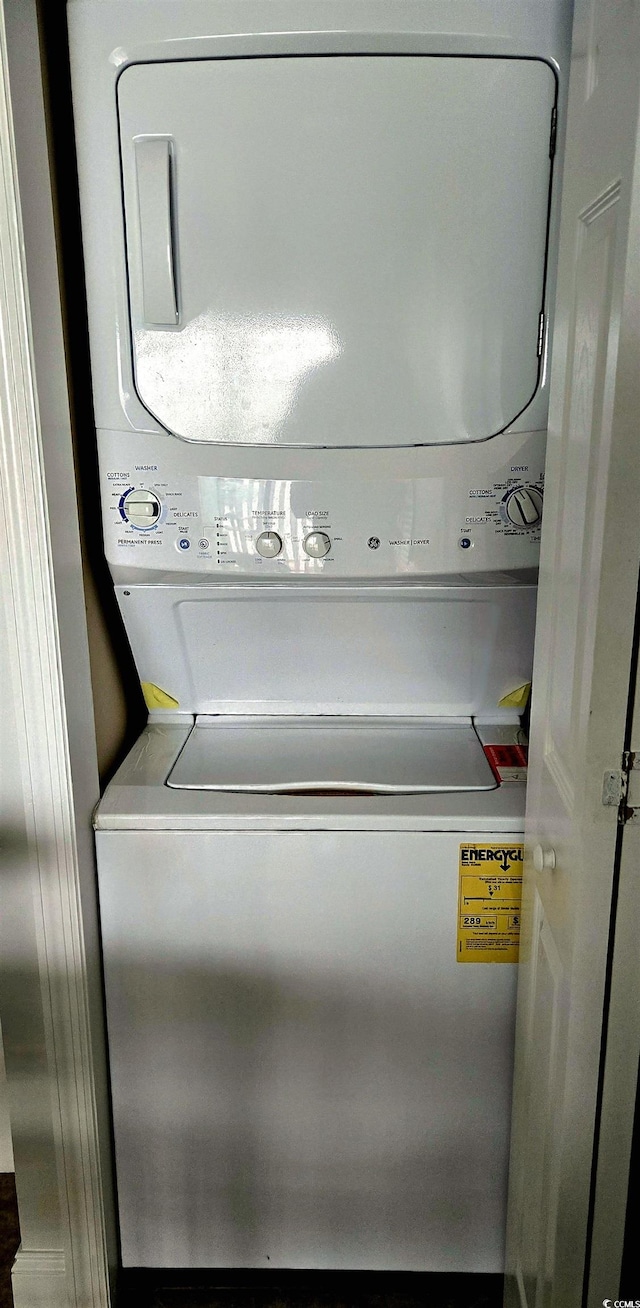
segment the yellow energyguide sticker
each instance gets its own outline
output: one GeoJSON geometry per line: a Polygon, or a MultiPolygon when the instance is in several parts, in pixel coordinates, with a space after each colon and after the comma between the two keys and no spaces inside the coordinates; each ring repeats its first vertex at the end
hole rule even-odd
{"type": "Polygon", "coordinates": [[[457,961],[463,963],[514,963],[518,961],[523,858],[523,845],[506,841],[502,843],[466,843],[460,845],[459,866],[457,961]]]}

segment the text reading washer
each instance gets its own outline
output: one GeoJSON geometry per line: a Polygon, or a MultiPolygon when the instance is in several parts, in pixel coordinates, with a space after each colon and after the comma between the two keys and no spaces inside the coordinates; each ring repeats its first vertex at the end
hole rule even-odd
{"type": "Polygon", "coordinates": [[[521,770],[500,770],[501,746],[514,740],[531,670],[545,451],[546,362],[569,15],[562,3],[495,0],[248,0],[70,0],[70,32],[105,548],[129,639],[150,708],[149,724],[101,800],[96,827],[122,1254],[125,1266],[498,1271],[502,1268],[524,793],[521,770]]]}

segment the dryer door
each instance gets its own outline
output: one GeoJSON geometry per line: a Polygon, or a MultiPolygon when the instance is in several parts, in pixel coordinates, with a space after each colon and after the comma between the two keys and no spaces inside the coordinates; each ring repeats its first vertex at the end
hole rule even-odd
{"type": "Polygon", "coordinates": [[[172,62],[130,66],[120,77],[118,89],[135,380],[140,400],[167,430],[192,441],[301,446],[400,446],[483,440],[506,428],[528,405],[539,383],[539,317],[543,300],[550,171],[549,138],[556,79],[547,63],[529,59],[411,56],[316,56],[172,62]]]}

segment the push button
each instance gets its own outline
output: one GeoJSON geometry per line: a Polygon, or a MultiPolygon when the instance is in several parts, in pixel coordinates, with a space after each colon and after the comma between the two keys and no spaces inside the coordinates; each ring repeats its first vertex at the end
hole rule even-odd
{"type": "Polygon", "coordinates": [[[256,541],[256,550],[263,558],[274,558],[282,551],[282,541],[280,537],[276,532],[268,531],[259,535],[256,541]]]}

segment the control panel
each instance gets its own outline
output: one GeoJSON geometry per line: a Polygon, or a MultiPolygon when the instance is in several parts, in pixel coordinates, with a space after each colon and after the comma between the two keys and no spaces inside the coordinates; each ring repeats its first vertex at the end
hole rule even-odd
{"type": "Polygon", "coordinates": [[[423,477],[356,477],[352,472],[331,480],[206,475],[156,463],[105,467],[102,477],[103,507],[108,558],[111,565],[170,573],[203,574],[208,580],[235,577],[282,579],[288,576],[336,578],[467,575],[480,572],[510,572],[537,567],[544,494],[544,434],[537,433],[511,444],[511,459],[491,469],[488,455],[499,450],[494,441],[486,443],[484,476],[478,471],[478,448],[471,457],[458,449],[425,453],[423,477]]]}

